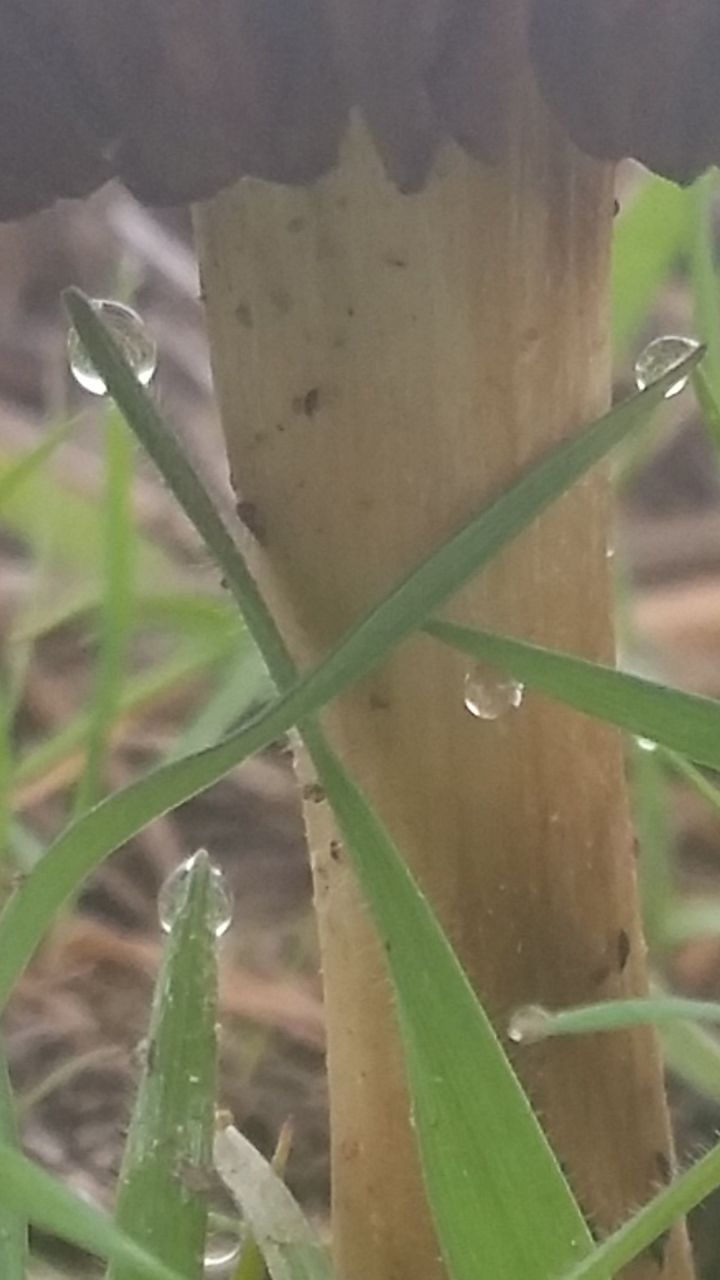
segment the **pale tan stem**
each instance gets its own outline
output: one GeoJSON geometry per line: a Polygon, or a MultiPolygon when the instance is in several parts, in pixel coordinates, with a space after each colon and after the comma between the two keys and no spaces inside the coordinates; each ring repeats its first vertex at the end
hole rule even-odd
{"type": "MultiPolygon", "coordinates": [[[[521,86],[511,126],[512,150],[501,167],[486,169],[456,151],[446,152],[425,192],[404,197],[389,185],[359,129],[350,137],[339,170],[309,190],[291,190],[249,181],[199,211],[198,231],[215,372],[234,482],[260,538],[252,555],[254,569],[299,663],[311,664],[391,586],[545,449],[604,408],[608,395],[607,294],[612,175],[558,138],[528,86],[521,86]]],[[[515,1007],[533,1001],[555,1006],[644,991],[645,973],[620,740],[608,729],[534,696],[494,723],[474,720],[463,707],[464,660],[420,636],[402,645],[385,664],[323,715],[333,741],[419,877],[501,1033],[515,1007]]],[[[324,807],[311,797],[308,812],[325,981],[331,1087],[335,1248],[344,1280],[432,1280],[440,1270],[419,1184],[384,970],[344,853],[332,845],[324,807]]],[[[657,1047],[649,1031],[560,1041],[515,1052],[517,1067],[594,1225],[603,1232],[649,1196],[669,1167],[670,1140],[657,1047]]],[[[596,473],[567,496],[453,602],[448,615],[605,660],[613,653],[607,561],[607,497],[604,477],[596,473]]],[[[666,1248],[663,1276],[684,1280],[691,1274],[680,1230],[666,1248]]],[[[660,1267],[647,1254],[632,1270],[633,1280],[657,1280],[660,1267]]]]}

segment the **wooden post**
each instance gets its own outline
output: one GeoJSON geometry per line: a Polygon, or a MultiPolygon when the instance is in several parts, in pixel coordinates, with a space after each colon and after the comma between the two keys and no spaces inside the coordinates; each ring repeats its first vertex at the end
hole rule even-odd
{"type": "MultiPolygon", "coordinates": [[[[526,71],[518,78],[505,160],[485,168],[455,149],[444,151],[425,190],[407,197],[391,186],[361,128],[353,129],[337,172],[306,190],[247,181],[199,210],[197,225],[214,369],[240,513],[255,533],[253,568],[299,663],[311,665],[393,584],[548,447],[606,408],[609,385],[607,298],[613,175],[574,150],[551,124],[526,71]]],[[[615,733],[533,695],[492,723],[473,718],[463,706],[464,659],[419,636],[323,714],[333,741],[417,873],[501,1034],[515,1007],[534,1001],[553,1006],[643,992],[646,979],[620,741],[615,733]]],[[[333,845],[324,806],[313,796],[306,801],[321,939],[329,1040],[335,1249],[343,1280],[434,1280],[440,1269],[420,1185],[383,965],[344,853],[333,845]]],[[[653,1035],[644,1030],[516,1049],[515,1062],[591,1221],[601,1234],[623,1219],[669,1175],[671,1152],[660,1062],[653,1035]]],[[[562,500],[451,604],[449,616],[605,660],[613,654],[612,613],[606,556],[608,520],[605,478],[596,473],[562,500]]],[[[632,1269],[633,1280],[690,1276],[684,1234],[678,1229],[664,1248],[664,1265],[646,1254],[632,1269]]]]}

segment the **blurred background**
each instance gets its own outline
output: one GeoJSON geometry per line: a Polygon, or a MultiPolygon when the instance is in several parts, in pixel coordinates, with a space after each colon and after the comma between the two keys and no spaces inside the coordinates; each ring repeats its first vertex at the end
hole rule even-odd
{"type": "MultiPolygon", "coordinates": [[[[69,372],[60,291],[67,285],[133,305],[159,349],[154,392],[233,527],[238,528],[213,398],[188,212],[147,210],[112,184],[93,198],[0,227],[0,778],[1,878],[23,875],[74,813],[161,761],[215,741],[269,694],[267,677],[207,556],[155,474],[104,400],[82,391],[69,372]]],[[[271,1152],[284,1121],[294,1130],[287,1179],[306,1207],[322,1221],[328,1197],[327,1128],[320,982],[301,819],[286,743],[281,742],[197,799],[153,825],[102,868],[60,920],[14,996],[7,1023],[7,1045],[27,1150],[93,1202],[110,1203],[134,1087],[160,945],[156,904],[159,887],[178,862],[202,845],[225,870],[235,894],[234,920],[221,952],[222,1103],[259,1148],[271,1152]]],[[[615,459],[616,528],[609,550],[617,583],[621,665],[688,689],[720,697],[720,444],[702,423],[690,390],[667,401],[653,436],[615,459]]],[[[628,163],[619,173],[613,287],[616,394],[632,390],[637,355],[659,335],[700,336],[710,343],[709,376],[720,378],[720,326],[715,258],[719,184],[714,172],[684,192],[628,163]]],[[[704,775],[683,773],[649,743],[628,744],[628,767],[635,799],[647,930],[655,975],[678,992],[720,1000],[720,800],[704,775]]],[[[720,1127],[720,1045],[701,1032],[694,1082],[679,1079],[668,1040],[669,1077],[681,1160],[702,1150],[720,1127]]],[[[705,1277],[720,1276],[720,1203],[710,1202],[694,1216],[693,1231],[705,1277]]],[[[81,1260],[47,1240],[43,1276],[81,1270],[81,1260]]]]}

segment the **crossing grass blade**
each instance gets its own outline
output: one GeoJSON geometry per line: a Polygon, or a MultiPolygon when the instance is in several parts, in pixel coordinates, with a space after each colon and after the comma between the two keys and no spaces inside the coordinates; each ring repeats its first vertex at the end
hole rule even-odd
{"type": "Polygon", "coordinates": [[[624,1267],[700,1203],[720,1185],[720,1144],[683,1173],[595,1249],[593,1253],[575,1267],[562,1274],[561,1280],[607,1280],[618,1275],[624,1267]]]}
{"type": "MultiPolygon", "coordinates": [[[[3,1203],[0,1182],[0,1275],[5,1280],[24,1280],[27,1255],[27,1214],[3,1203]]],[[[16,1149],[17,1137],[15,1104],[3,1048],[0,1043],[0,1142],[16,1149]]]]}
{"type": "MultiPolygon", "coordinates": [[[[203,850],[193,857],[172,925],[154,995],[143,1074],[135,1104],[122,1165],[114,1217],[117,1227],[130,1234],[184,1280],[201,1280],[207,1222],[207,1205],[200,1184],[211,1166],[216,1084],[216,949],[212,871],[207,854],[203,850]]],[[[136,1265],[129,1260],[116,1260],[110,1268],[108,1280],[142,1280],[136,1265]]]]}
{"type": "Polygon", "coordinates": [[[666,995],[651,996],[605,1001],[592,1004],[551,1010],[540,1006],[529,1006],[516,1012],[511,1021],[515,1039],[526,1044],[535,1043],[560,1036],[593,1034],[611,1032],[634,1026],[657,1026],[687,1020],[720,1025],[720,1003],[666,995]]]}
{"type": "Polygon", "coordinates": [[[392,982],[425,1181],[443,1255],[452,1280],[476,1280],[479,1275],[505,1277],[509,1280],[548,1280],[592,1249],[592,1238],[545,1137],[487,1017],[428,904],[389,835],[312,725],[305,740],[349,851],[385,953],[392,982]]]}
{"type": "Polygon", "coordinates": [[[299,682],[274,626],[235,545],[184,454],[81,293],[72,291],[67,300],[71,316],[128,422],[149,449],[163,475],[221,567],[274,680],[285,692],[268,708],[217,745],[153,771],[95,807],[64,831],[32,874],[12,896],[0,918],[0,1008],[58,910],[100,862],[153,819],[185,802],[313,713],[353,681],[369,671],[403,636],[420,626],[436,608],[618,441],[645,427],[651,413],[681,371],[694,369],[701,356],[698,351],[645,391],[630,399],[546,456],[392,591],[315,670],[299,682]]]}
{"type": "Polygon", "coordinates": [[[80,814],[99,798],[103,790],[103,777],[111,730],[122,696],[127,651],[132,627],[136,530],[132,513],[133,439],[117,410],[113,408],[107,415],[105,425],[105,458],[106,474],[103,507],[103,594],[99,622],[99,641],[97,669],[90,706],[84,768],[76,791],[74,813],[80,814]]]}
{"type": "Polygon", "coordinates": [[[333,1272],[329,1256],[280,1176],[243,1135],[231,1126],[219,1128],[214,1141],[214,1161],[217,1171],[239,1208],[273,1280],[333,1280],[333,1272]]]}
{"type": "Polygon", "coordinates": [[[93,1207],[11,1146],[0,1142],[0,1168],[3,1172],[0,1187],[0,1204],[6,1210],[27,1216],[31,1223],[101,1258],[123,1262],[133,1266],[138,1277],[144,1280],[185,1280],[182,1276],[165,1265],[114,1224],[105,1213],[93,1207]]]}
{"type": "Polygon", "coordinates": [[[370,670],[402,637],[418,627],[450,595],[620,440],[641,429],[679,372],[693,370],[702,355],[698,351],[647,390],[625,402],[531,467],[506,493],[494,501],[387,596],[317,669],[299,682],[252,579],[199,480],[144,390],[136,383],[121,354],[82,294],[75,290],[67,294],[67,309],[126,419],[150,451],[165,478],[220,565],[277,685],[286,690],[271,707],[215,746],[151,772],[140,781],[120,790],[67,829],[49,850],[47,856],[12,897],[0,919],[0,1007],[60,908],[98,863],[155,818],[191,798],[325,704],[351,682],[370,670]]]}
{"type": "Polygon", "coordinates": [[[617,221],[613,243],[612,277],[613,333],[616,349],[622,351],[632,339],[648,313],[648,309],[661,285],[667,277],[684,249],[686,236],[688,193],[660,177],[649,177],[617,221]]]}
{"type": "Polygon", "coordinates": [[[548,695],[582,712],[677,751],[698,763],[720,770],[720,702],[706,697],[685,693],[621,671],[509,637],[438,621],[425,625],[427,633],[474,658],[495,664],[535,691],[548,695]]]}
{"type": "Polygon", "coordinates": [[[299,723],[348,847],[387,954],[404,1042],[421,1154],[441,1246],[454,1280],[473,1280],[481,1270],[519,1280],[542,1280],[591,1250],[589,1232],[502,1049],[442,933],[395,846],[329,748],[311,715],[352,680],[367,671],[400,639],[421,624],[438,605],[616,443],[643,424],[671,380],[665,379],[566,443],[526,473],[510,491],[491,504],[386,598],[316,671],[299,683],[280,637],[235,546],[194,473],[84,299],[74,292],[68,299],[70,313],[96,367],[220,565],[277,684],[288,689],[265,714],[218,747],[172,765],[106,803],[68,832],[9,904],[2,925],[3,956],[12,955],[0,978],[5,992],[51,916],[57,896],[130,833],[132,828],[184,799],[295,722],[299,723]],[[512,1196],[498,1194],[506,1185],[515,1188],[512,1196]]]}

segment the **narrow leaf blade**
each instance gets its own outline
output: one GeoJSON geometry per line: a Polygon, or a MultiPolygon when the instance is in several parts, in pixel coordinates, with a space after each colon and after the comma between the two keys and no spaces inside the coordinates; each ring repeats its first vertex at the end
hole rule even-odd
{"type": "Polygon", "coordinates": [[[214,1160],[217,1171],[241,1211],[273,1280],[333,1280],[333,1271],[326,1251],[282,1180],[255,1148],[231,1125],[218,1130],[214,1143],[214,1160]]]}
{"type": "Polygon", "coordinates": [[[582,712],[677,751],[701,764],[720,769],[720,702],[698,695],[688,694],[618,670],[513,638],[442,622],[432,622],[425,627],[428,633],[474,658],[488,661],[499,666],[536,691],[546,694],[582,712]]]}
{"type": "Polygon", "coordinates": [[[154,455],[169,483],[222,566],[245,611],[246,620],[275,681],[288,689],[270,708],[216,746],[152,772],[138,782],[114,794],[62,833],[47,855],[9,901],[0,919],[0,1008],[56,913],[98,863],[153,819],[188,800],[321,707],[375,665],[404,636],[422,624],[437,607],[585,471],[622,439],[643,427],[668,386],[695,367],[702,353],[696,352],[659,381],[574,437],[526,472],[511,489],[482,512],[386,597],[315,670],[292,687],[293,668],[248,571],[204,490],[143,389],[134,380],[119,351],[81,294],[72,290],[66,302],[96,366],[142,441],[162,437],[162,449],[154,455]]]}
{"type": "Polygon", "coordinates": [[[91,1206],[34,1163],[8,1145],[0,1143],[0,1167],[2,1174],[0,1189],[0,1203],[7,1210],[26,1215],[32,1223],[99,1257],[129,1264],[143,1280],[185,1280],[182,1276],[169,1268],[138,1244],[133,1238],[117,1227],[107,1215],[91,1206]]]}
{"type": "MultiPolygon", "coordinates": [[[[145,1064],[126,1145],[115,1212],[115,1222],[185,1280],[198,1280],[202,1273],[208,1207],[197,1184],[210,1169],[216,1085],[215,1077],[216,969],[213,890],[210,862],[203,850],[192,859],[155,988],[145,1064]]],[[[140,1280],[136,1266],[123,1260],[112,1266],[108,1280],[140,1280]]]]}

